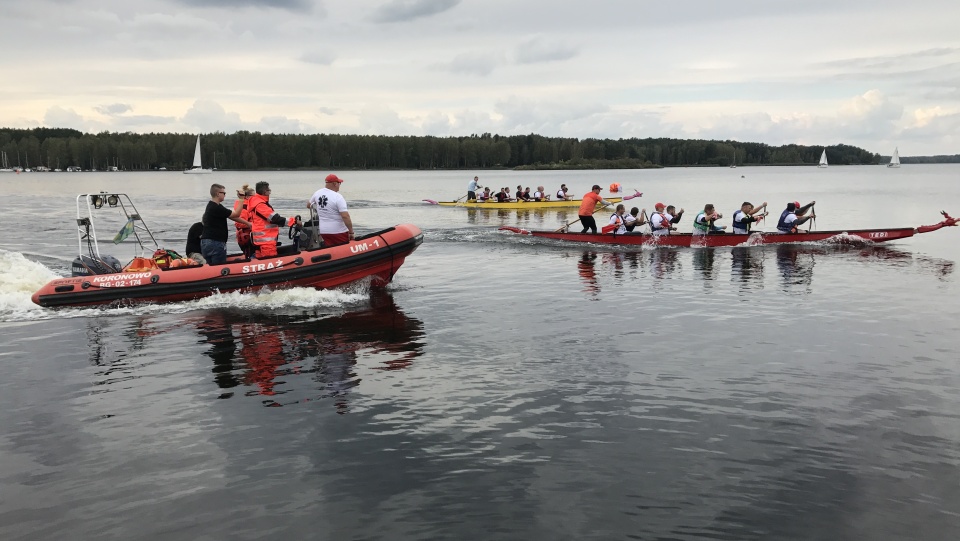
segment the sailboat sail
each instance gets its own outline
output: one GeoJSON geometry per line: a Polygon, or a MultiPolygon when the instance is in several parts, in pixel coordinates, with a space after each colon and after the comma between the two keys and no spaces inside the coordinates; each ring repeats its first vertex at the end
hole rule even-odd
{"type": "Polygon", "coordinates": [[[893,155],[889,164],[887,164],[887,167],[892,168],[900,168],[900,160],[898,150],[896,147],[893,155]]]}
{"type": "Polygon", "coordinates": [[[824,149],[820,158],[819,165],[819,167],[828,167],[827,157],[826,154],[826,150],[824,149]]]}
{"type": "Polygon", "coordinates": [[[184,173],[191,174],[207,174],[212,173],[212,169],[206,169],[202,168],[201,154],[200,143],[200,138],[198,134],[197,138],[193,163],[193,167],[188,169],[184,170],[184,173]]]}
{"type": "Polygon", "coordinates": [[[196,141],[195,154],[193,163],[193,167],[198,168],[202,167],[201,157],[200,140],[199,134],[196,141]]]}

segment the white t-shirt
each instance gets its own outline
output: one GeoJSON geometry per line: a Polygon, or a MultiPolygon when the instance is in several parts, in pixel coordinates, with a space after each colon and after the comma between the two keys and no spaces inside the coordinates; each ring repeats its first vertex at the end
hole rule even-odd
{"type": "Polygon", "coordinates": [[[671,224],[665,213],[662,215],[658,213],[655,213],[650,220],[652,225],[653,235],[669,235],[671,224]]]}
{"type": "Polygon", "coordinates": [[[346,201],[342,195],[337,192],[324,187],[315,192],[310,200],[311,205],[315,207],[318,213],[319,221],[319,225],[318,229],[320,234],[334,234],[348,232],[347,228],[340,213],[348,210],[346,201]]]}

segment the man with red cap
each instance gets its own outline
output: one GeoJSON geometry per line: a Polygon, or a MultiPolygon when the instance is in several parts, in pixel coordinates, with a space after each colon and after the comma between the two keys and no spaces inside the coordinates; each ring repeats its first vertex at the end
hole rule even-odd
{"type": "Polygon", "coordinates": [[[815,213],[811,213],[808,217],[803,215],[815,205],[815,201],[813,201],[801,207],[798,202],[792,202],[788,203],[786,208],[782,213],[777,225],[777,229],[781,232],[786,233],[796,233],[798,227],[810,219],[816,219],[815,213]]]}
{"type": "Polygon", "coordinates": [[[655,211],[651,216],[649,221],[653,235],[669,235],[671,229],[674,229],[671,224],[672,217],[667,214],[665,210],[666,208],[664,204],[658,202],[655,206],[655,211]]]}
{"type": "Polygon", "coordinates": [[[324,246],[329,247],[346,244],[354,238],[353,224],[347,208],[347,204],[343,196],[338,193],[343,180],[333,173],[325,177],[325,186],[314,193],[308,203],[307,207],[316,209],[318,217],[318,232],[323,240],[324,246]]]}

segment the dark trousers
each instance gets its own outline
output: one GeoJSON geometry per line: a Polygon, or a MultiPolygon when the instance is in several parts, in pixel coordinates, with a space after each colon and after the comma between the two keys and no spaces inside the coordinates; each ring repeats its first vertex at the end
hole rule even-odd
{"type": "Polygon", "coordinates": [[[580,221],[583,226],[581,233],[586,233],[589,228],[593,234],[597,234],[597,225],[595,220],[593,216],[583,216],[579,216],[580,221]]]}

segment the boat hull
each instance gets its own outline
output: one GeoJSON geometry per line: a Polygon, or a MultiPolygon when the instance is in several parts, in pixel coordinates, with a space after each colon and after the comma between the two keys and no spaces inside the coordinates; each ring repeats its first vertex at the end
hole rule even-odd
{"type": "MultiPolygon", "coordinates": [[[[567,201],[562,200],[540,201],[498,202],[494,201],[482,202],[477,201],[457,202],[438,202],[439,206],[470,208],[468,209],[538,209],[561,208],[579,208],[583,200],[576,199],[567,201]]],[[[604,200],[614,204],[622,202],[623,197],[609,197],[604,200]]]]}
{"type": "Polygon", "coordinates": [[[631,245],[675,247],[723,247],[815,242],[834,240],[838,242],[886,242],[911,237],[918,232],[913,228],[909,228],[821,231],[802,232],[791,234],[769,232],[765,233],[759,232],[748,234],[727,234],[693,235],[689,233],[658,236],[648,234],[632,233],[617,235],[554,231],[529,231],[512,227],[504,227],[500,229],[538,237],[562,241],[617,245],[631,245]]]}
{"type": "Polygon", "coordinates": [[[224,265],[206,265],[195,267],[60,278],[51,281],[32,296],[33,303],[46,307],[83,306],[152,302],[175,302],[196,299],[217,293],[258,291],[263,288],[282,289],[297,287],[328,289],[371,277],[373,286],[389,283],[406,258],[422,243],[423,235],[419,228],[410,224],[403,224],[356,239],[345,245],[284,255],[262,260],[248,260],[235,255],[224,265]]]}

